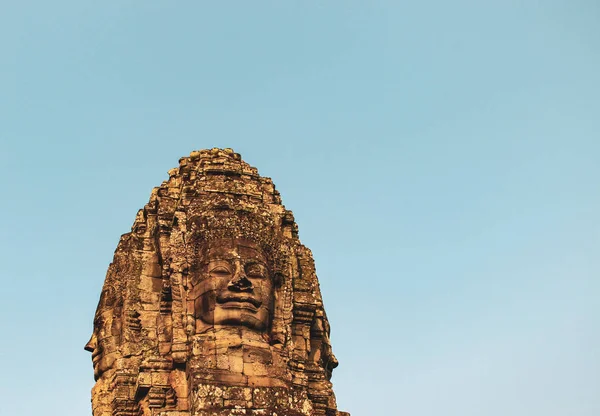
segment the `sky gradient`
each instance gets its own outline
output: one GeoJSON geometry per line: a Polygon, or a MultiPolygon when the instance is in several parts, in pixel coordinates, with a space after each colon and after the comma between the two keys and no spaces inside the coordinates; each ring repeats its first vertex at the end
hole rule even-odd
{"type": "Polygon", "coordinates": [[[0,415],[91,415],[90,390],[94,382],[90,354],[85,350],[105,273],[121,234],[129,231],[136,214],[178,159],[196,149],[229,146],[276,183],[285,205],[295,213],[302,242],[312,249],[332,331],[333,349],[341,364],[332,377],[339,407],[355,416],[598,416],[600,412],[600,38],[600,4],[596,1],[334,1],[176,2],[4,1],[0,4],[0,170],[3,195],[0,211],[0,256],[5,294],[0,306],[0,415]]]}

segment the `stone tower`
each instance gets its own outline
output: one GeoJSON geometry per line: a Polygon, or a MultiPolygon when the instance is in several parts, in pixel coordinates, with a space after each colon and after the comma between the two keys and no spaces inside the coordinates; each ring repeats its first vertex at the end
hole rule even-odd
{"type": "Polygon", "coordinates": [[[169,179],[153,190],[147,205],[138,212],[131,231],[122,236],[108,270],[95,316],[93,334],[85,349],[91,352],[96,383],[92,391],[93,416],[224,416],[235,415],[340,416],[349,414],[338,411],[330,379],[337,362],[331,348],[328,323],[310,250],[301,244],[292,212],[285,209],[271,179],[262,177],[230,149],[213,149],[193,152],[179,161],[179,167],[169,171],[169,179]]]}

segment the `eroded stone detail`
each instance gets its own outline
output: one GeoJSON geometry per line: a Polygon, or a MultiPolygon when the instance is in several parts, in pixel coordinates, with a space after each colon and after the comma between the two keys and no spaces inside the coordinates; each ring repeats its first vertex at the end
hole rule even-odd
{"type": "Polygon", "coordinates": [[[329,324],[324,310],[311,251],[300,243],[293,214],[282,205],[280,195],[269,178],[264,178],[230,149],[214,149],[193,152],[180,160],[179,167],[169,171],[169,179],[153,190],[148,204],[138,212],[131,231],[121,237],[108,271],[94,320],[94,332],[85,350],[91,351],[96,383],[92,391],[93,416],[171,416],[238,415],[339,416],[348,414],[338,411],[330,380],[333,369],[338,365],[329,340],[329,324]]]}

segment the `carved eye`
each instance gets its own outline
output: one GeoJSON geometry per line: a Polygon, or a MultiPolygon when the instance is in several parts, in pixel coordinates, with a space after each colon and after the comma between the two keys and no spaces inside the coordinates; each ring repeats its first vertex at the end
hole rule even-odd
{"type": "Polygon", "coordinates": [[[212,274],[221,275],[228,275],[232,273],[224,266],[216,266],[210,270],[211,275],[212,274]]]}
{"type": "Polygon", "coordinates": [[[253,263],[246,266],[245,270],[248,277],[261,278],[265,277],[266,273],[263,266],[260,265],[256,263],[253,263]]]}

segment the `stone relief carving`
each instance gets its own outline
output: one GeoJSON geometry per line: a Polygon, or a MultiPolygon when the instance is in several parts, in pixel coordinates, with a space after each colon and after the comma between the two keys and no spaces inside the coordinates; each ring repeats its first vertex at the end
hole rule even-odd
{"type": "Polygon", "coordinates": [[[148,204],[138,212],[131,232],[122,236],[107,274],[95,317],[93,334],[85,349],[91,352],[96,383],[92,392],[93,416],[121,415],[128,416],[275,415],[348,415],[338,411],[330,379],[338,362],[333,354],[329,337],[329,327],[310,250],[301,244],[293,214],[283,206],[278,192],[269,178],[264,178],[230,149],[211,149],[192,153],[180,160],[179,168],[169,170],[169,179],[153,190],[148,204]]]}

